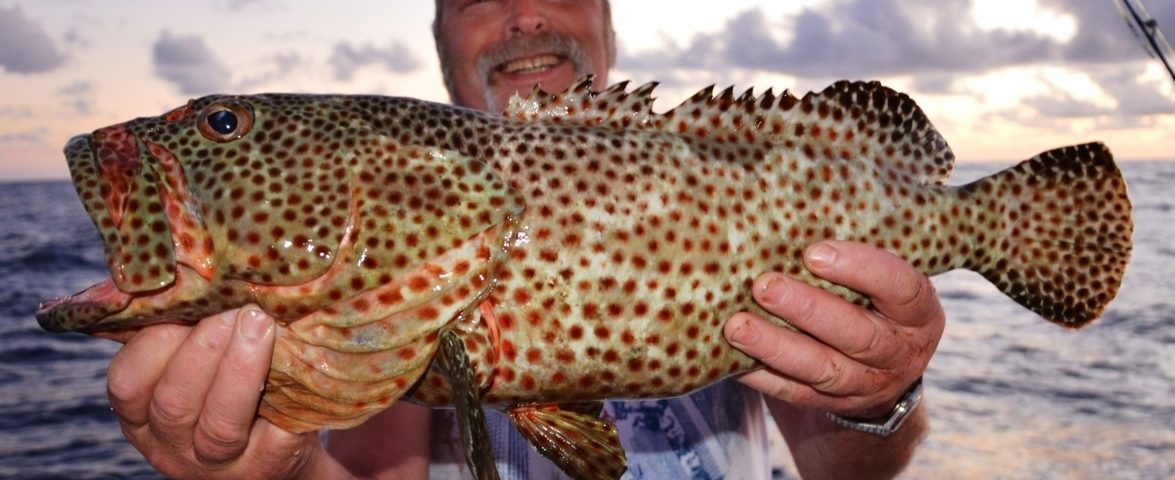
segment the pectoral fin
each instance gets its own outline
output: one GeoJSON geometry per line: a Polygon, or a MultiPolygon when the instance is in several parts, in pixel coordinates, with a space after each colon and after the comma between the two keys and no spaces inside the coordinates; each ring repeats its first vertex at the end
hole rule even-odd
{"type": "Polygon", "coordinates": [[[537,450],[553,462],[571,477],[579,479],[617,479],[626,471],[627,461],[615,427],[612,423],[598,417],[601,407],[600,403],[559,405],[552,404],[516,406],[507,412],[519,432],[533,444],[537,450]]]}
{"type": "Polygon", "coordinates": [[[477,480],[495,480],[499,478],[496,469],[484,412],[482,408],[480,391],[473,380],[473,372],[468,354],[463,343],[452,330],[441,333],[440,350],[437,357],[441,367],[448,375],[453,394],[453,402],[457,415],[458,426],[470,471],[477,480]]]}

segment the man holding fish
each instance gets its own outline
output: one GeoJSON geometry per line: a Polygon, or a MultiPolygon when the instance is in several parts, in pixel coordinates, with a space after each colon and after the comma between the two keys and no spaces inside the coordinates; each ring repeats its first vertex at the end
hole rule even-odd
{"type": "MultiPolygon", "coordinates": [[[[604,414],[616,420],[629,416],[641,421],[617,422],[623,444],[668,446],[630,452],[629,474],[653,478],[682,473],[743,478],[768,478],[764,404],[786,440],[804,478],[892,478],[907,464],[927,427],[923,409],[915,408],[920,380],[943,332],[944,313],[927,278],[898,257],[866,244],[829,241],[815,244],[805,252],[805,266],[817,276],[868,296],[874,308],[862,308],[826,291],[772,271],[755,279],[754,296],[764,309],[794,325],[800,332],[780,328],[753,314],[743,313],[726,320],[723,332],[729,342],[768,367],[684,397],[659,402],[608,402],[604,414]],[[715,413],[697,406],[699,394],[720,406],[734,421],[710,421],[672,412],[715,413]],[[652,420],[689,429],[646,428],[652,420]],[[683,453],[715,459],[708,462],[687,461],[683,453]],[[646,406],[660,413],[641,417],[646,406]],[[663,469],[668,462],[687,470],[663,469]]],[[[443,441],[449,436],[441,413],[401,401],[355,429],[331,432],[325,449],[315,433],[293,435],[255,416],[273,350],[275,323],[254,307],[219,314],[192,326],[165,324],[144,328],[118,353],[109,370],[109,395],[127,437],[162,474],[177,478],[339,478],[353,475],[380,478],[425,478],[433,460],[435,476],[458,471],[463,462],[449,457],[443,441]]],[[[436,42],[447,87],[456,105],[500,112],[512,93],[527,93],[535,83],[550,92],[560,92],[590,73],[598,86],[606,85],[616,55],[608,0],[437,0],[436,42]]],[[[541,457],[501,455],[506,446],[495,444],[500,471],[528,478],[559,471],[551,465],[502,465],[541,457]]],[[[492,431],[503,430],[504,419],[490,416],[492,431]]]]}

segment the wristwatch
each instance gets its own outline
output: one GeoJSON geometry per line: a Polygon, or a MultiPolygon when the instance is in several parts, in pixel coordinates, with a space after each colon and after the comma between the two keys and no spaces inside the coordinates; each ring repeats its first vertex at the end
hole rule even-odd
{"type": "Polygon", "coordinates": [[[866,420],[853,419],[826,412],[826,416],[833,422],[842,427],[883,437],[887,437],[898,430],[920,403],[922,396],[922,378],[920,377],[915,382],[903,395],[885,419],[866,420]]]}

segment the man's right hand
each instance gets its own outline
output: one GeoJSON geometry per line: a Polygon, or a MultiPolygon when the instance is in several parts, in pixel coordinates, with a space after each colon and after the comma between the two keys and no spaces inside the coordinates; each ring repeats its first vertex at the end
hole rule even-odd
{"type": "Polygon", "coordinates": [[[203,320],[194,326],[163,324],[144,328],[131,338],[113,360],[108,371],[108,395],[126,437],[162,475],[172,478],[292,478],[338,465],[323,452],[316,431],[297,435],[283,430],[256,415],[274,347],[275,322],[253,306],[221,313],[203,320]]]}

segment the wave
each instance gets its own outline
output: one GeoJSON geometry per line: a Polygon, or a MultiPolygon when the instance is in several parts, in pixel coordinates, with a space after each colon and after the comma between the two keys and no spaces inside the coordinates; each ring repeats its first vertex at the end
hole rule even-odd
{"type": "Polygon", "coordinates": [[[61,272],[65,270],[86,270],[105,271],[106,267],[101,257],[96,255],[91,251],[83,251],[59,248],[52,245],[45,245],[6,260],[3,267],[9,273],[36,272],[61,272]]]}

